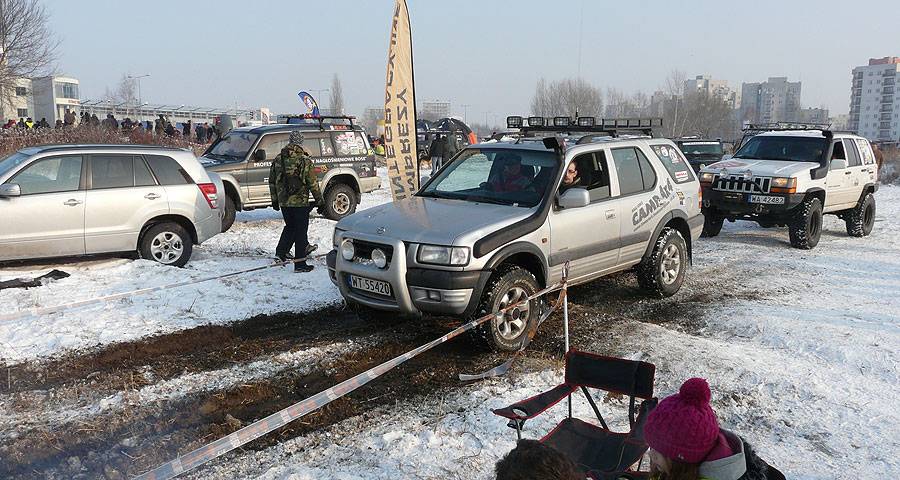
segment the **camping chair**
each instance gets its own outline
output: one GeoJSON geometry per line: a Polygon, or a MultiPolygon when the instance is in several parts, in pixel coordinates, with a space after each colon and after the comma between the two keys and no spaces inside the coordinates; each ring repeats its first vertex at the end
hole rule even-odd
{"type": "Polygon", "coordinates": [[[580,389],[596,415],[599,426],[573,417],[570,402],[568,416],[539,441],[554,447],[573,461],[582,472],[592,479],[647,478],[647,474],[628,469],[640,461],[648,448],[644,440],[643,429],[648,414],[657,405],[657,399],[653,397],[655,366],[649,363],[608,357],[572,350],[565,355],[565,382],[553,389],[512,405],[492,411],[497,415],[510,419],[509,426],[515,428],[519,439],[525,421],[538,415],[580,389]],[[590,393],[589,388],[630,396],[629,417],[630,430],[624,434],[610,430],[590,393]],[[642,399],[640,406],[636,405],[636,398],[642,399]]]}

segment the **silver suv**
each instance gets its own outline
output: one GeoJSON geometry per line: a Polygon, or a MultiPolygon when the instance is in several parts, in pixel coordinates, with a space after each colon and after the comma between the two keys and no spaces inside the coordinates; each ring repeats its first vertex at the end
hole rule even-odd
{"type": "Polygon", "coordinates": [[[138,251],[142,257],[168,265],[183,266],[190,258],[193,244],[199,244],[221,232],[223,211],[220,206],[219,194],[225,190],[218,175],[207,173],[191,151],[153,146],[127,145],[50,145],[23,149],[0,161],[0,256],[0,261],[106,253],[138,251]]]}
{"type": "MultiPolygon", "coordinates": [[[[337,223],[333,239],[334,249],[327,257],[331,278],[349,304],[408,314],[443,314],[468,317],[495,312],[561,279],[564,265],[569,261],[571,285],[586,282],[612,273],[635,268],[642,287],[662,297],[674,294],[682,285],[691,256],[691,246],[702,230],[700,186],[691,168],[673,142],[667,139],[602,137],[589,134],[570,147],[560,137],[477,144],[464,149],[430,179],[413,198],[358,212],[337,223]],[[562,185],[564,174],[573,162],[578,167],[579,184],[567,189],[562,185]]],[[[485,324],[480,336],[498,350],[515,350],[524,342],[529,326],[538,320],[540,304],[536,301],[485,324]]]]}

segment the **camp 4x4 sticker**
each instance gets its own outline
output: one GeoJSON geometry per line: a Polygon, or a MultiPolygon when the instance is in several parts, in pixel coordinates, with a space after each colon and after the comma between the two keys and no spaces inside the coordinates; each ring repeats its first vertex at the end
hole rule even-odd
{"type": "Polygon", "coordinates": [[[657,192],[651,197],[645,201],[640,202],[632,208],[632,220],[635,231],[643,226],[658,214],[665,211],[664,207],[671,203],[675,197],[674,192],[674,187],[670,179],[666,179],[665,184],[659,186],[657,192]]]}

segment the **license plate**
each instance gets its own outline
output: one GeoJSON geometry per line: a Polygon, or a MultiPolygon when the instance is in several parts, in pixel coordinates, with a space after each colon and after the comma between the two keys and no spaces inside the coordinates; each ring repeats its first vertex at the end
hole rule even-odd
{"type": "Polygon", "coordinates": [[[750,195],[749,203],[753,203],[775,205],[780,205],[785,203],[785,197],[776,196],[754,195],[750,195]]]}
{"type": "Polygon", "coordinates": [[[391,296],[391,287],[389,283],[381,281],[350,275],[350,283],[351,287],[375,294],[386,296],[391,296]]]}

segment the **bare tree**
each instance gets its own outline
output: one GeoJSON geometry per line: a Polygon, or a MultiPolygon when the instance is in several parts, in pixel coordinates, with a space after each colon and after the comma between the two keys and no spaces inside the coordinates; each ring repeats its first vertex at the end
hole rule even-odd
{"type": "Polygon", "coordinates": [[[531,110],[534,115],[549,117],[556,116],[601,116],[603,112],[603,96],[600,90],[582,79],[568,78],[548,83],[543,78],[538,81],[531,104],[531,110]]]}
{"type": "Polygon", "coordinates": [[[332,81],[330,96],[330,109],[332,115],[344,115],[344,100],[342,90],[342,86],[338,75],[334,74],[332,81]]]}
{"type": "Polygon", "coordinates": [[[55,67],[56,51],[59,43],[49,28],[49,17],[43,5],[37,0],[0,0],[0,102],[11,105],[17,84],[20,80],[43,76],[51,74],[55,67]]]}

